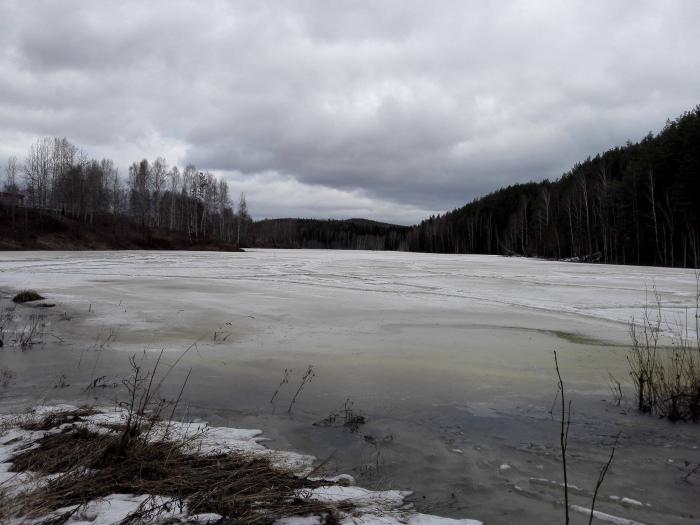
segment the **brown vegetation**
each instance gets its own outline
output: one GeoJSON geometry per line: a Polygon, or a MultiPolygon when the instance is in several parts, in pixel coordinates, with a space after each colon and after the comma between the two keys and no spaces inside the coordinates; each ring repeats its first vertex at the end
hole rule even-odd
{"type": "MultiPolygon", "coordinates": [[[[65,414],[51,424],[68,419],[74,422],[59,433],[50,434],[37,441],[38,447],[20,453],[13,458],[13,471],[29,471],[44,474],[61,474],[7,504],[2,519],[14,516],[40,517],[64,507],[74,507],[60,516],[54,516],[52,523],[64,523],[87,501],[118,493],[157,495],[165,498],[172,507],[187,507],[191,514],[214,512],[229,520],[248,523],[271,523],[280,517],[309,513],[327,514],[335,512],[335,507],[299,498],[300,490],[316,487],[318,483],[273,466],[269,459],[238,453],[203,455],[188,452],[189,441],[148,440],[147,431],[131,437],[124,448],[121,442],[123,426],[115,426],[108,432],[95,432],[79,424],[80,414],[65,414]]],[[[137,522],[145,516],[135,513],[128,521],[137,522]]],[[[46,428],[47,424],[39,421],[30,428],[46,428]]],[[[148,510],[155,514],[163,509],[148,510]]]]}
{"type": "Polygon", "coordinates": [[[12,301],[16,303],[22,303],[35,301],[44,299],[44,297],[39,294],[34,290],[22,290],[13,297],[12,301]]]}
{"type": "Polygon", "coordinates": [[[628,359],[639,411],[651,413],[675,421],[700,421],[700,277],[699,275],[695,309],[691,313],[694,319],[677,319],[675,323],[669,321],[665,318],[660,296],[654,291],[654,304],[645,306],[640,327],[633,321],[629,324],[632,346],[628,359]],[[664,346],[660,344],[663,332],[667,333],[671,341],[671,346],[664,346]],[[696,332],[691,335],[691,327],[696,332]]]}
{"type": "Polygon", "coordinates": [[[135,250],[141,249],[176,250],[238,251],[235,244],[206,237],[195,239],[183,232],[173,231],[163,228],[144,226],[128,217],[108,214],[96,215],[91,223],[87,224],[79,218],[49,210],[26,208],[12,208],[0,206],[0,250],[105,250],[112,249],[135,250]]]}

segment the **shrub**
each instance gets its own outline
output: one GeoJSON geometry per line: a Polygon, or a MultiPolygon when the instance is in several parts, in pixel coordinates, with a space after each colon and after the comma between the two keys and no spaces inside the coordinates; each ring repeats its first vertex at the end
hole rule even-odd
{"type": "Polygon", "coordinates": [[[35,301],[45,299],[34,290],[22,290],[17,294],[13,297],[12,301],[16,303],[22,303],[35,301]]]}
{"type": "Polygon", "coordinates": [[[675,323],[668,322],[663,313],[663,308],[658,294],[654,290],[655,303],[651,306],[645,305],[641,325],[637,326],[632,319],[630,326],[630,334],[632,345],[628,360],[637,400],[637,407],[640,412],[648,412],[671,420],[700,421],[700,275],[696,287],[696,303],[692,319],[677,319],[675,323]],[[660,337],[665,330],[670,335],[671,347],[660,345],[660,337]]]}

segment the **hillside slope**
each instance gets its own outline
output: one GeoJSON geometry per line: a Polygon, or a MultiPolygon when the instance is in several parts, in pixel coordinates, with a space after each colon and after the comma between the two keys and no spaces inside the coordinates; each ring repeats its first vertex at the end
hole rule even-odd
{"type": "Polygon", "coordinates": [[[650,134],[639,142],[612,149],[578,164],[558,180],[517,184],[496,191],[449,213],[424,220],[410,232],[407,247],[414,251],[541,256],[617,263],[699,267],[700,258],[700,106],[665,125],[657,136],[650,134]]]}
{"type": "Polygon", "coordinates": [[[135,250],[144,249],[236,251],[236,247],[231,244],[209,239],[191,239],[181,233],[142,226],[138,223],[126,217],[115,217],[111,215],[96,216],[91,224],[70,216],[45,210],[0,206],[0,250],[135,250]]]}
{"type": "Polygon", "coordinates": [[[330,220],[302,219],[286,218],[284,219],[267,219],[253,223],[251,245],[259,247],[290,248],[364,249],[377,250],[406,250],[405,240],[410,227],[400,226],[364,219],[330,220]]]}

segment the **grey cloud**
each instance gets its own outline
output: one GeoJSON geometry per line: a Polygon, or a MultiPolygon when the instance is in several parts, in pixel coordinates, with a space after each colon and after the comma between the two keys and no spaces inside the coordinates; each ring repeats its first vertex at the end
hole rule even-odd
{"type": "Polygon", "coordinates": [[[275,199],[281,187],[332,195],[333,208],[297,203],[303,210],[331,216],[358,215],[415,222],[424,213],[449,209],[505,184],[560,175],[575,162],[604,149],[637,138],[698,103],[700,33],[695,30],[700,4],[691,0],[664,2],[476,2],[450,1],[428,3],[392,0],[381,2],[258,2],[130,1],[4,2],[0,9],[0,126],[12,147],[25,135],[63,134],[90,151],[112,156],[123,166],[138,156],[175,155],[168,160],[235,175],[232,180],[256,197],[249,202],[267,215],[288,215],[295,211],[275,199]],[[274,184],[260,174],[277,173],[274,184]]]}

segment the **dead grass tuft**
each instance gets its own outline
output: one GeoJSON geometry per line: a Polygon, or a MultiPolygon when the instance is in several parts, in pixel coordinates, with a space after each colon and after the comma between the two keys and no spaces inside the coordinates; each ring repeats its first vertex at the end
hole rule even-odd
{"type": "Polygon", "coordinates": [[[39,294],[34,290],[27,289],[21,291],[13,297],[12,301],[16,303],[22,303],[35,301],[44,299],[44,297],[39,294]]]}
{"type": "MultiPolygon", "coordinates": [[[[347,505],[333,505],[315,502],[299,497],[304,491],[321,484],[272,465],[267,458],[235,453],[204,455],[188,452],[188,440],[169,441],[163,440],[149,441],[146,433],[130,439],[124,448],[121,437],[124,428],[114,428],[105,432],[96,432],[76,422],[57,433],[47,435],[36,442],[37,447],[19,453],[12,460],[12,470],[18,472],[29,471],[44,475],[59,474],[37,488],[14,499],[0,517],[23,516],[34,518],[47,515],[61,508],[82,505],[91,500],[118,493],[159,495],[180,506],[186,504],[190,513],[216,513],[236,523],[269,523],[286,516],[314,513],[333,517],[340,510],[349,510],[347,505]]],[[[54,420],[45,419],[33,428],[44,427],[52,421],[58,424],[71,420],[79,421],[88,411],[59,412],[54,420]]],[[[75,511],[52,517],[52,523],[65,523],[75,511]]],[[[137,522],[141,517],[134,515],[131,522],[137,522]]]]}
{"type": "Polygon", "coordinates": [[[29,418],[19,423],[19,427],[25,430],[36,431],[47,431],[51,429],[56,428],[68,423],[72,423],[83,422],[85,417],[98,413],[97,411],[88,406],[84,406],[77,409],[61,411],[50,412],[42,416],[29,418]]]}
{"type": "Polygon", "coordinates": [[[630,373],[634,384],[638,410],[642,412],[647,412],[676,421],[700,421],[700,274],[697,274],[696,301],[694,311],[686,312],[686,318],[677,318],[674,323],[665,317],[659,294],[653,289],[654,301],[651,306],[647,303],[644,308],[640,326],[635,325],[634,318],[630,324],[630,334],[632,345],[628,358],[630,373]],[[671,344],[670,348],[664,347],[659,343],[663,332],[670,334],[671,344]],[[689,313],[693,318],[688,319],[689,313]]]}

